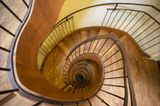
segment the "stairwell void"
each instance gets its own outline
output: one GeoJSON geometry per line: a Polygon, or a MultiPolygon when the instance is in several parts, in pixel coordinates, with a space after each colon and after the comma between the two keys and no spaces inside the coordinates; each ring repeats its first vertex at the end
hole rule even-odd
{"type": "Polygon", "coordinates": [[[152,5],[132,3],[110,3],[98,4],[83,8],[71,13],[59,21],[54,25],[63,1],[56,2],[50,1],[46,2],[40,1],[28,1],[22,0],[20,5],[24,5],[27,12],[23,16],[18,16],[17,14],[8,2],[2,1],[0,2],[2,6],[8,13],[16,19],[13,22],[17,21],[21,24],[17,24],[16,33],[12,32],[5,24],[0,24],[1,31],[12,37],[9,45],[4,42],[0,47],[1,57],[6,57],[5,61],[1,62],[0,71],[6,73],[2,75],[3,81],[6,84],[0,92],[2,96],[0,102],[3,105],[9,105],[13,100],[17,101],[23,98],[27,102],[23,105],[33,106],[42,105],[46,106],[50,104],[54,106],[70,106],[107,106],[150,106],[159,104],[160,84],[160,72],[158,66],[158,62],[160,59],[160,30],[159,9],[152,5]],[[55,15],[47,14],[53,11],[55,15]],[[47,6],[48,6],[48,10],[43,10],[47,6]],[[97,15],[93,15],[93,11],[98,14],[97,15]],[[38,23],[36,22],[44,22],[44,24],[38,23]],[[52,5],[60,5],[57,7],[52,5]],[[3,77],[7,78],[5,81],[3,77]],[[37,32],[36,28],[39,29],[37,32]],[[88,17],[87,19],[83,17],[88,17]]]}

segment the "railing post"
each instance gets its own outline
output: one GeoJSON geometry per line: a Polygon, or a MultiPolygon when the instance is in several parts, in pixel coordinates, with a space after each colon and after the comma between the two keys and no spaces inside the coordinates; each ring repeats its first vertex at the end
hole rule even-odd
{"type": "Polygon", "coordinates": [[[66,22],[64,22],[64,24],[66,28],[66,34],[70,33],[69,32],[68,30],[67,23],[66,23],[68,20],[68,18],[66,17],[66,22]]]}
{"type": "Polygon", "coordinates": [[[107,16],[108,10],[106,9],[107,10],[104,17],[102,21],[101,25],[102,27],[107,16]]]}
{"type": "Polygon", "coordinates": [[[4,94],[14,92],[19,91],[19,89],[12,89],[8,90],[0,91],[0,94],[4,94]]]}
{"type": "Polygon", "coordinates": [[[4,68],[0,67],[0,70],[3,71],[10,71],[12,69],[6,68],[4,68]]]}
{"type": "Polygon", "coordinates": [[[33,105],[33,106],[37,106],[44,102],[44,100],[42,100],[40,101],[33,105]]]}
{"type": "Polygon", "coordinates": [[[0,49],[4,50],[5,51],[10,53],[12,51],[10,50],[9,50],[3,47],[0,47],[0,49]]]}
{"type": "Polygon", "coordinates": [[[1,25],[0,24],[0,28],[1,28],[8,33],[14,37],[15,35],[7,29],[1,25]]]}
{"type": "Polygon", "coordinates": [[[118,5],[118,4],[117,2],[113,10],[117,10],[116,9],[118,5]]]}
{"type": "Polygon", "coordinates": [[[9,100],[13,99],[16,95],[17,94],[11,93],[10,94],[6,96],[2,99],[0,101],[0,106],[4,106],[9,100]]]}
{"type": "Polygon", "coordinates": [[[2,0],[0,0],[1,4],[6,8],[7,8],[7,10],[11,12],[22,24],[22,20],[9,8],[2,0]]]}
{"type": "Polygon", "coordinates": [[[25,0],[22,0],[26,7],[29,8],[29,7],[25,0]]]}
{"type": "Polygon", "coordinates": [[[90,100],[88,98],[87,100],[90,106],[92,106],[92,104],[90,100]]]}

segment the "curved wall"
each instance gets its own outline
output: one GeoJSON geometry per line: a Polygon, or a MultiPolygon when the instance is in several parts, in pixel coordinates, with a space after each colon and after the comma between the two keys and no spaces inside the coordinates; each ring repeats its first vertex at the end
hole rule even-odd
{"type": "Polygon", "coordinates": [[[42,0],[35,0],[35,3],[31,17],[23,31],[18,43],[17,47],[16,56],[16,60],[17,74],[20,81],[24,86],[33,91],[35,91],[43,95],[49,95],[52,90],[50,86],[41,75],[37,64],[37,55],[38,51],[41,41],[50,30],[55,23],[57,19],[61,8],[63,3],[63,0],[57,0],[59,1],[53,0],[46,0],[48,1],[42,0]]]}

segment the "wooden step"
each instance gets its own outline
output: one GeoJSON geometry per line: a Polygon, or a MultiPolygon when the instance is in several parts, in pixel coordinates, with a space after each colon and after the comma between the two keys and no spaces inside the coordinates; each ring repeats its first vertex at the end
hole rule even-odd
{"type": "Polygon", "coordinates": [[[62,42],[58,44],[59,47],[64,54],[64,55],[66,58],[69,53],[70,52],[69,49],[66,44],[62,41],[62,42]]]}
{"type": "Polygon", "coordinates": [[[93,96],[90,100],[91,104],[94,106],[105,106],[107,105],[103,102],[101,102],[103,101],[96,96],[93,96]]]}
{"type": "MultiPolygon", "coordinates": [[[[78,103],[78,106],[93,106],[89,104],[88,100],[83,100],[78,103]]],[[[94,106],[94,105],[93,105],[94,106]]]]}
{"type": "Polygon", "coordinates": [[[75,32],[70,36],[72,36],[72,40],[73,40],[75,46],[79,44],[81,41],[81,36],[79,30],[75,32]]]}
{"type": "Polygon", "coordinates": [[[5,98],[4,96],[0,101],[0,106],[2,106],[3,105],[17,95],[14,93],[8,93],[10,94],[5,94],[5,98]]]}
{"type": "Polygon", "coordinates": [[[89,32],[86,28],[85,30],[80,30],[79,33],[80,31],[81,42],[87,40],[89,36],[89,32]]]}
{"type": "MultiPolygon", "coordinates": [[[[118,105],[123,106],[124,102],[124,98],[120,96],[115,93],[111,93],[111,92],[104,90],[100,90],[102,91],[99,91],[97,95],[104,101],[109,105],[112,106],[120,106],[118,105]]],[[[115,91],[115,90],[114,89],[114,91],[115,91]]]]}
{"type": "Polygon", "coordinates": [[[89,38],[96,37],[100,30],[99,28],[95,27],[94,29],[94,27],[91,29],[89,29],[89,38]]]}
{"type": "Polygon", "coordinates": [[[110,31],[109,29],[101,28],[98,34],[96,35],[99,36],[109,35],[110,31]]]}
{"type": "Polygon", "coordinates": [[[65,45],[66,45],[70,52],[75,46],[73,40],[71,36],[67,36],[63,41],[65,45]]]}
{"type": "Polygon", "coordinates": [[[27,98],[20,95],[13,95],[13,98],[12,96],[8,98],[9,100],[4,103],[2,103],[4,104],[0,106],[21,106],[19,105],[26,106],[30,106],[34,105],[37,101],[30,99],[27,98]]]}

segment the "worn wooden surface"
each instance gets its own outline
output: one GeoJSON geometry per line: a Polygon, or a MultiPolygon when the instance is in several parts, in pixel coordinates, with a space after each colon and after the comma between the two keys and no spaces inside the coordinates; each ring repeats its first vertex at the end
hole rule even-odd
{"type": "Polygon", "coordinates": [[[63,0],[57,0],[59,1],[53,0],[46,0],[48,1],[42,0],[35,0],[35,4],[32,15],[23,32],[20,38],[17,49],[16,64],[18,76],[20,80],[21,83],[28,88],[41,94],[46,95],[50,95],[50,92],[54,92],[53,91],[47,81],[41,76],[37,63],[37,56],[38,50],[40,46],[41,41],[50,30],[55,23],[59,14],[59,12],[63,3],[63,0]]]}
{"type": "MultiPolygon", "coordinates": [[[[160,73],[156,62],[147,59],[146,56],[135,43],[128,35],[127,33],[110,28],[105,29],[105,28],[100,29],[93,27],[94,31],[90,28],[85,29],[85,28],[80,30],[80,34],[75,34],[78,36],[76,37],[71,37],[76,41],[71,41],[68,37],[68,41],[67,39],[52,51],[51,56],[53,53],[53,59],[49,59],[53,61],[48,61],[46,59],[46,64],[50,65],[54,65],[57,69],[61,69],[57,67],[62,67],[64,60],[60,65],[59,61],[64,59],[65,57],[64,56],[69,49],[72,49],[76,43],[77,43],[91,37],[98,35],[98,36],[103,35],[108,35],[116,37],[120,40],[122,47],[124,48],[125,54],[126,60],[127,58],[128,72],[129,76],[130,76],[137,103],[137,105],[142,106],[150,105],[154,104],[155,105],[159,104],[160,94],[160,76],[159,78],[160,73]],[[67,51],[65,46],[69,46],[67,51]],[[49,64],[52,63],[53,62],[53,64],[49,64]]],[[[38,47],[40,45],[39,41],[40,41],[44,33],[39,30],[34,33],[38,34],[39,36],[34,35],[30,34],[29,35],[25,35],[25,37],[22,36],[19,44],[17,54],[18,52],[17,61],[17,65],[19,77],[22,83],[29,88],[42,94],[51,97],[56,98],[64,95],[68,95],[67,97],[69,97],[68,93],[63,92],[63,93],[55,87],[51,86],[49,82],[46,81],[48,80],[43,79],[43,75],[40,74],[37,65],[37,61],[34,60],[36,60],[38,47]],[[39,83],[36,82],[38,81],[39,83]],[[53,93],[56,92],[58,93],[53,93]]],[[[50,70],[47,67],[46,74],[50,80],[57,81],[54,79],[55,76],[51,70],[51,73],[47,74],[50,70]]],[[[28,33],[30,29],[24,31],[24,35],[28,33]]],[[[97,100],[97,102],[93,100],[94,103],[102,104],[97,100]]],[[[33,23],[31,22],[28,27],[32,27],[33,23]]],[[[39,26],[38,28],[43,28],[43,24],[41,27],[39,26]]]]}

